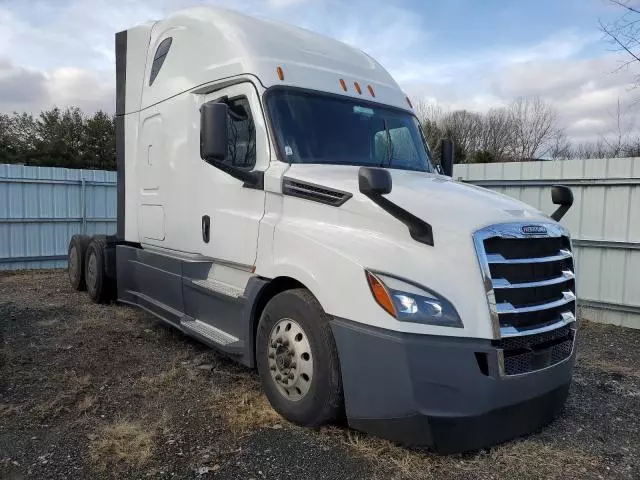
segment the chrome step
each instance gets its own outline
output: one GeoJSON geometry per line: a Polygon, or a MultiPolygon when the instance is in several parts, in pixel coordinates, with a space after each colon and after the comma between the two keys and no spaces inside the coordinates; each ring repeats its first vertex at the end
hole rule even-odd
{"type": "Polygon", "coordinates": [[[204,289],[210,291],[218,293],[233,298],[237,298],[241,297],[244,293],[243,289],[234,286],[217,280],[211,279],[191,279],[191,283],[204,289]]]}
{"type": "Polygon", "coordinates": [[[239,341],[239,339],[219,329],[199,320],[187,318],[180,321],[180,326],[185,330],[196,334],[220,346],[229,346],[239,341]]]}

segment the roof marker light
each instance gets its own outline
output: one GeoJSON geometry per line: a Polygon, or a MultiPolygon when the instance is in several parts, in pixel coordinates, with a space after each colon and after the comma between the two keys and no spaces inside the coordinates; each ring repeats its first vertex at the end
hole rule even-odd
{"type": "Polygon", "coordinates": [[[346,82],[342,79],[340,79],[339,81],[340,87],[341,85],[342,90],[346,92],[347,91],[347,87],[346,82]]]}
{"type": "Polygon", "coordinates": [[[376,95],[375,94],[373,87],[370,85],[368,85],[367,88],[371,96],[375,98],[376,95]]]}
{"type": "Polygon", "coordinates": [[[357,93],[361,95],[362,94],[362,90],[359,83],[358,82],[354,82],[355,90],[356,88],[357,93]]]}
{"type": "Polygon", "coordinates": [[[282,82],[284,79],[284,73],[282,67],[278,66],[277,69],[277,73],[278,77],[282,82]]]}

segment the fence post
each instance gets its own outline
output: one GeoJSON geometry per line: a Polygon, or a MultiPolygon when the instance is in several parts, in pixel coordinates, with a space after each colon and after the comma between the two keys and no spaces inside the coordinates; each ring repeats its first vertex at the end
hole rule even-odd
{"type": "Polygon", "coordinates": [[[84,171],[81,171],[82,178],[81,181],[81,191],[82,223],[82,234],[86,234],[87,230],[86,225],[86,183],[84,177],[84,171]]]}

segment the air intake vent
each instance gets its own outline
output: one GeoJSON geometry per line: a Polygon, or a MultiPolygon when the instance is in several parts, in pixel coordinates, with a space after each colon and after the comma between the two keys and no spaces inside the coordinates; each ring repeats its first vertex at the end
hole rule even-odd
{"type": "Polygon", "coordinates": [[[322,186],[316,185],[298,180],[288,178],[284,178],[283,185],[283,194],[338,207],[343,204],[352,197],[351,193],[341,191],[322,186]]]}

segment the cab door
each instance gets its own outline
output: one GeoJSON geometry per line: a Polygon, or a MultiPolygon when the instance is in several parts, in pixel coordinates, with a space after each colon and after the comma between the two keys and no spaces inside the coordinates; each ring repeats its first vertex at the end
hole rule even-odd
{"type": "MultiPolygon", "coordinates": [[[[254,266],[256,261],[259,224],[264,214],[265,194],[263,189],[246,187],[243,182],[202,160],[198,182],[200,217],[202,239],[200,243],[200,253],[206,256],[226,263],[248,268],[254,266]]],[[[264,172],[269,166],[270,152],[264,117],[257,92],[253,84],[248,81],[202,96],[202,103],[224,98],[229,107],[228,124],[229,139],[227,156],[224,163],[255,172],[264,172]]]]}

